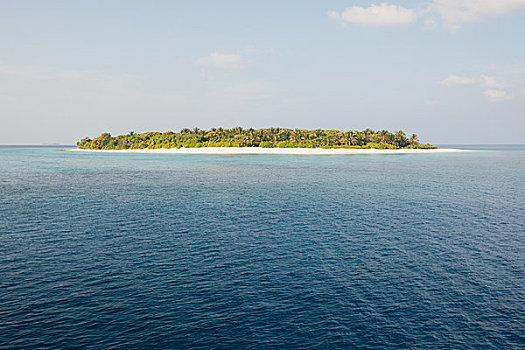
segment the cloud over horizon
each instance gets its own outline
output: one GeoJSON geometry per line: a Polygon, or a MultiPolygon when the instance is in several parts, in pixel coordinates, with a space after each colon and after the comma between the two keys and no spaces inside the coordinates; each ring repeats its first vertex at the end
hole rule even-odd
{"type": "Polygon", "coordinates": [[[484,87],[483,95],[487,98],[489,102],[499,102],[513,99],[515,96],[510,95],[507,90],[503,89],[509,86],[509,84],[503,83],[490,76],[484,75],[478,78],[475,78],[450,74],[450,76],[444,80],[440,81],[440,85],[447,87],[451,87],[463,85],[476,85],[484,87]]]}
{"type": "Polygon", "coordinates": [[[510,95],[509,95],[507,91],[504,90],[488,89],[484,91],[484,95],[487,97],[490,102],[498,102],[512,99],[514,97],[510,95]]]}

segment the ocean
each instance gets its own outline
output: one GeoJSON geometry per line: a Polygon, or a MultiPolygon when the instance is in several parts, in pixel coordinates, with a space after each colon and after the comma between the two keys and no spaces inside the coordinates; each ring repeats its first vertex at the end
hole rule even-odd
{"type": "Polygon", "coordinates": [[[358,348],[525,349],[525,146],[465,146],[473,152],[457,153],[377,155],[215,155],[119,154],[66,152],[67,147],[0,147],[0,348],[136,348],[193,349],[293,348],[310,349],[358,348]]]}

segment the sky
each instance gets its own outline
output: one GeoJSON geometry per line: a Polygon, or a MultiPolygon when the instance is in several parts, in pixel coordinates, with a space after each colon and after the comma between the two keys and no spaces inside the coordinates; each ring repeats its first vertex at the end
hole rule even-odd
{"type": "Polygon", "coordinates": [[[0,144],[73,144],[79,139],[109,132],[114,135],[134,132],[179,130],[183,128],[241,127],[250,128],[275,127],[352,130],[372,129],[403,130],[408,134],[417,133],[421,141],[439,144],[525,143],[525,0],[342,1],[205,0],[151,1],[118,0],[60,1],[1,0],[0,8],[0,144]]]}

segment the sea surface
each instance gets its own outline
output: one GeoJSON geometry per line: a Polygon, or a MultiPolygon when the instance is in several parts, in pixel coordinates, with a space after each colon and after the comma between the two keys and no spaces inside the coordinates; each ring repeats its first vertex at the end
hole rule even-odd
{"type": "Polygon", "coordinates": [[[462,146],[476,151],[459,153],[376,155],[208,155],[79,153],[63,151],[68,147],[0,147],[0,348],[76,348],[103,349],[113,348],[228,349],[282,348],[321,349],[346,348],[525,349],[525,146],[462,146]]]}

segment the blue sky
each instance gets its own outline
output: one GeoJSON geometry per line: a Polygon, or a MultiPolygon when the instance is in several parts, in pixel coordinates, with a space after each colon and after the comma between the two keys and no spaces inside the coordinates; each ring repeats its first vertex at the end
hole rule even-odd
{"type": "Polygon", "coordinates": [[[154,130],[178,130],[185,127],[270,127],[349,129],[401,129],[419,134],[422,141],[436,143],[525,143],[525,0],[445,0],[380,2],[364,1],[13,1],[3,0],[0,6],[0,144],[72,143],[85,136],[94,136],[107,131],[113,134],[154,130]]]}

